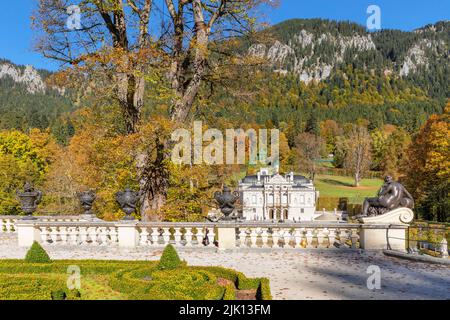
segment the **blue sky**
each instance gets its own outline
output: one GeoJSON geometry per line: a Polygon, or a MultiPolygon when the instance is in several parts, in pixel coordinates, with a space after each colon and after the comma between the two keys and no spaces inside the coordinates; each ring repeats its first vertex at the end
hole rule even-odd
{"type": "MultiPolygon", "coordinates": [[[[365,25],[368,16],[365,11],[370,4],[378,5],[381,9],[381,18],[382,28],[391,28],[405,30],[411,30],[436,21],[450,19],[450,0],[319,0],[281,0],[280,8],[266,12],[267,20],[272,23],[277,23],[287,19],[296,18],[325,18],[337,20],[350,20],[365,25]]],[[[42,57],[38,54],[33,52],[33,39],[34,33],[30,26],[30,16],[37,0],[13,0],[2,6],[0,13],[0,58],[5,58],[19,64],[30,64],[36,67],[53,70],[57,68],[57,64],[42,57]]]]}

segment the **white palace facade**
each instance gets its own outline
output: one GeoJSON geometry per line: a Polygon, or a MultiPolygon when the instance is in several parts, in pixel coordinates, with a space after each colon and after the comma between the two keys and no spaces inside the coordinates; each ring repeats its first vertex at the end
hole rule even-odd
{"type": "Polygon", "coordinates": [[[269,169],[263,168],[256,175],[246,176],[239,184],[239,188],[242,206],[242,218],[248,221],[307,221],[312,221],[321,214],[316,214],[316,204],[319,194],[316,190],[311,180],[299,175],[292,173],[283,176],[278,173],[271,174],[269,169]]]}

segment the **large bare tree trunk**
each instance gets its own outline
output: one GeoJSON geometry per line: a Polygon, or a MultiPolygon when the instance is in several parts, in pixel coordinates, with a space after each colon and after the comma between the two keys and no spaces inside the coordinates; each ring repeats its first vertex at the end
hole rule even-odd
{"type": "Polygon", "coordinates": [[[169,185],[169,170],[167,166],[168,156],[167,150],[168,146],[168,142],[163,140],[165,138],[156,137],[156,155],[154,160],[150,159],[148,154],[139,154],[137,163],[140,175],[140,179],[139,182],[142,195],[141,202],[141,214],[143,221],[155,220],[158,221],[162,219],[160,212],[160,209],[166,204],[167,196],[167,192],[169,185]]]}
{"type": "Polygon", "coordinates": [[[140,78],[136,79],[133,75],[122,74],[117,76],[118,80],[117,87],[119,104],[121,108],[123,115],[127,134],[132,134],[138,132],[138,126],[140,122],[140,115],[143,103],[144,91],[144,79],[140,78]]]}
{"type": "MultiPolygon", "coordinates": [[[[183,59],[187,58],[182,56],[183,44],[183,32],[184,28],[183,13],[183,5],[179,6],[178,11],[176,11],[171,1],[166,1],[174,23],[174,51],[170,68],[169,78],[175,95],[170,112],[170,117],[173,122],[177,123],[181,123],[186,121],[199,91],[205,71],[205,66],[207,54],[208,38],[209,30],[205,24],[200,0],[193,0],[192,4],[194,12],[195,28],[195,35],[193,41],[194,55],[190,70],[186,69],[183,59]],[[190,79],[186,83],[185,79],[188,74],[192,74],[190,79]]],[[[140,182],[141,188],[144,193],[141,206],[141,212],[143,212],[147,219],[152,218],[160,219],[158,212],[166,203],[169,184],[169,171],[167,167],[167,162],[170,161],[167,150],[169,143],[158,139],[157,144],[157,155],[156,160],[146,164],[141,168],[142,178],[140,182]]],[[[147,162],[144,158],[139,161],[143,164],[147,162]]]]}

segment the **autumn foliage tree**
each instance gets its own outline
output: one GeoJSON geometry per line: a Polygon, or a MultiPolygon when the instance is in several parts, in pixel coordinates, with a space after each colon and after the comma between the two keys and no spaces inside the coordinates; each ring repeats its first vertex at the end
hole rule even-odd
{"type": "Polygon", "coordinates": [[[304,132],[297,136],[295,140],[295,144],[297,153],[298,164],[300,171],[307,172],[312,180],[316,179],[315,178],[316,172],[316,161],[321,158],[324,153],[325,149],[325,142],[321,137],[308,132],[304,132]]]}
{"type": "MultiPolygon", "coordinates": [[[[142,112],[147,83],[154,83],[169,88],[170,104],[167,117],[176,124],[185,123],[205,79],[212,80],[223,72],[223,66],[232,65],[241,60],[228,53],[222,55],[223,47],[216,43],[252,31],[255,21],[253,15],[257,6],[274,1],[254,0],[165,0],[162,5],[169,15],[164,15],[152,0],[92,0],[82,1],[40,0],[38,9],[33,18],[35,27],[41,35],[35,47],[46,57],[60,61],[65,68],[54,78],[66,83],[89,83],[83,91],[101,98],[108,103],[115,100],[120,107],[126,134],[131,135],[139,132],[143,125],[142,112]],[[67,28],[68,16],[66,10],[71,5],[79,5],[82,25],[78,28],[67,28]]],[[[153,154],[136,153],[139,187],[143,194],[141,211],[145,213],[158,212],[166,203],[170,177],[167,153],[168,141],[159,135],[153,137],[156,148],[153,154]]]]}
{"type": "Polygon", "coordinates": [[[371,161],[371,141],[370,136],[366,127],[359,125],[353,125],[347,135],[338,140],[338,149],[342,150],[344,157],[344,168],[348,170],[353,175],[355,182],[355,186],[358,187],[365,173],[369,170],[371,161]]]}
{"type": "Polygon", "coordinates": [[[18,214],[20,210],[19,204],[15,193],[17,189],[21,189],[26,181],[31,182],[39,186],[43,184],[52,164],[58,157],[59,148],[49,131],[42,131],[38,129],[33,129],[27,134],[16,130],[0,132],[0,214],[18,214]]]}
{"type": "Polygon", "coordinates": [[[416,206],[422,218],[429,220],[448,222],[450,221],[450,115],[450,103],[448,103],[443,113],[438,115],[432,115],[422,127],[414,139],[407,152],[408,156],[403,167],[403,171],[405,175],[405,182],[416,201],[416,206]]]}

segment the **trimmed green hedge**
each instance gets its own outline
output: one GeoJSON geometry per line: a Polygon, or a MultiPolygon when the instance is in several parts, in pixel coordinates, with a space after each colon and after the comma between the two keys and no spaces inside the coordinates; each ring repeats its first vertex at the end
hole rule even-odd
{"type": "Polygon", "coordinates": [[[321,211],[324,209],[328,211],[332,211],[336,208],[338,210],[343,211],[347,211],[350,216],[359,215],[362,211],[362,201],[358,199],[358,203],[354,203],[355,199],[343,197],[319,197],[316,206],[316,211],[321,211]]]}
{"type": "Polygon", "coordinates": [[[270,283],[268,279],[266,278],[261,278],[260,284],[257,291],[257,298],[260,300],[272,300],[272,297],[270,289],[270,283]]]}
{"type": "Polygon", "coordinates": [[[231,283],[225,286],[225,291],[222,300],[236,300],[236,292],[235,285],[231,283]]]}
{"type": "Polygon", "coordinates": [[[45,264],[37,263],[26,263],[22,260],[0,260],[0,274],[11,274],[9,273],[26,274],[53,273],[67,274],[67,268],[74,265],[80,267],[82,275],[109,275],[119,270],[141,267],[156,267],[157,261],[112,261],[80,260],[60,260],[45,264]]]}
{"type": "Polygon", "coordinates": [[[35,275],[11,274],[12,275],[0,274],[0,300],[51,300],[56,298],[61,299],[75,299],[77,298],[74,291],[68,290],[66,286],[66,277],[63,275],[53,275],[43,274],[38,277],[35,275]]]}
{"type": "Polygon", "coordinates": [[[62,290],[68,299],[101,299],[105,291],[98,288],[103,287],[120,298],[140,300],[211,300],[232,299],[233,293],[230,288],[220,286],[217,279],[222,278],[230,280],[240,289],[256,289],[261,292],[260,298],[267,299],[270,295],[269,281],[265,279],[249,279],[243,274],[234,270],[218,267],[187,267],[183,265],[175,270],[158,270],[158,261],[119,261],[69,260],[53,261],[49,263],[29,263],[22,260],[0,260],[0,299],[32,299],[43,300],[52,299],[52,292],[54,299],[63,297],[62,290]],[[81,297],[79,292],[66,290],[67,268],[73,265],[79,266],[84,279],[90,282],[93,286],[82,286],[81,297]],[[97,287],[96,291],[91,293],[89,287],[97,287]]]}
{"type": "Polygon", "coordinates": [[[207,270],[214,274],[219,278],[226,279],[232,281],[239,290],[255,290],[260,291],[259,298],[263,300],[271,300],[270,283],[269,279],[265,278],[247,278],[243,273],[230,269],[219,267],[192,267],[190,268],[197,269],[207,270]]]}
{"type": "Polygon", "coordinates": [[[32,245],[28,251],[25,257],[25,261],[31,263],[49,263],[52,261],[47,253],[38,242],[34,241],[32,245]]]}
{"type": "Polygon", "coordinates": [[[193,270],[189,268],[180,268],[175,271],[145,268],[117,272],[110,277],[109,284],[115,290],[128,294],[130,299],[139,300],[220,300],[224,294],[224,288],[220,287],[217,282],[217,278],[213,273],[203,270],[193,270]]]}
{"type": "Polygon", "coordinates": [[[165,248],[160,259],[159,266],[158,264],[158,269],[163,270],[172,270],[177,268],[181,266],[183,264],[182,263],[175,248],[170,244],[165,247],[165,248]]]}

